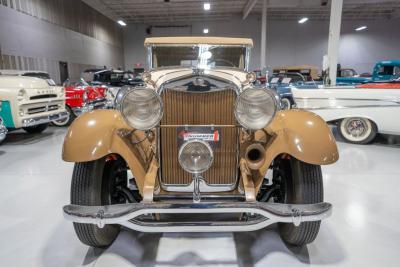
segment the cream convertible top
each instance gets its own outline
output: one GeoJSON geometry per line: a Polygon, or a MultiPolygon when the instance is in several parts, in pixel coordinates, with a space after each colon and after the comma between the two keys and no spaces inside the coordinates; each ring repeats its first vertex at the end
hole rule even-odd
{"type": "Polygon", "coordinates": [[[196,37],[160,37],[146,38],[144,42],[145,46],[156,44],[200,44],[221,45],[240,45],[253,46],[253,42],[252,39],[246,38],[237,38],[215,37],[196,37]]]}

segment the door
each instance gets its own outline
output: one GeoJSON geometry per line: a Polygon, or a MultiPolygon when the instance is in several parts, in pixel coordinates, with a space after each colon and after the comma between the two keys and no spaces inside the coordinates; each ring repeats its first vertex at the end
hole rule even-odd
{"type": "Polygon", "coordinates": [[[68,69],[68,65],[67,62],[61,62],[60,60],[59,64],[60,76],[60,84],[63,84],[69,77],[68,69]]]}

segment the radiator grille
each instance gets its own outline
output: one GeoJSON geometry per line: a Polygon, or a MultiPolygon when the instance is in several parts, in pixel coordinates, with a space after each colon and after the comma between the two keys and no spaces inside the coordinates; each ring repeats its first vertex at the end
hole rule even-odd
{"type": "MultiPolygon", "coordinates": [[[[196,125],[232,125],[236,124],[233,109],[236,96],[234,91],[230,90],[217,91],[201,93],[171,90],[165,90],[162,95],[164,106],[164,115],[160,125],[183,125],[187,124],[196,125]]],[[[238,128],[221,128],[221,142],[220,147],[214,149],[214,159],[213,166],[206,172],[203,175],[208,184],[231,184],[236,182],[237,164],[237,156],[238,128]]],[[[177,128],[161,128],[160,132],[161,166],[162,183],[169,184],[189,184],[192,180],[192,176],[183,170],[179,164],[178,159],[177,128]]]]}

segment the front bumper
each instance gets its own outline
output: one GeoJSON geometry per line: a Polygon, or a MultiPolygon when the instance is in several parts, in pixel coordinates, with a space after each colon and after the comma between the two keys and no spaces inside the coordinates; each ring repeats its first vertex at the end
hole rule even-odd
{"type": "Polygon", "coordinates": [[[103,227],[108,224],[118,224],[133,230],[144,232],[228,232],[251,231],[261,229],[271,224],[279,222],[288,223],[292,223],[297,226],[302,222],[311,221],[318,221],[329,217],[332,212],[332,207],[330,203],[302,204],[287,204],[252,202],[226,202],[220,203],[208,202],[197,203],[181,202],[165,203],[162,202],[158,203],[134,203],[103,206],[92,206],[68,205],[64,206],[64,215],[68,220],[79,223],[95,224],[99,227],[103,227]],[[222,214],[220,213],[230,214],[244,213],[255,214],[254,219],[243,221],[240,220],[234,221],[188,222],[165,222],[141,220],[140,216],[148,214],[222,214]]]}
{"type": "Polygon", "coordinates": [[[65,119],[68,115],[67,111],[62,111],[60,112],[51,114],[28,118],[26,119],[22,119],[22,127],[29,127],[37,125],[42,124],[48,123],[53,121],[65,119]]]}
{"type": "Polygon", "coordinates": [[[92,102],[85,103],[82,107],[78,107],[72,108],[72,110],[75,116],[78,116],[82,114],[83,113],[91,111],[97,109],[103,109],[107,108],[107,101],[104,97],[104,99],[92,101],[92,102]]]}
{"type": "Polygon", "coordinates": [[[5,140],[8,131],[6,127],[5,127],[1,118],[0,119],[0,143],[5,140]]]}

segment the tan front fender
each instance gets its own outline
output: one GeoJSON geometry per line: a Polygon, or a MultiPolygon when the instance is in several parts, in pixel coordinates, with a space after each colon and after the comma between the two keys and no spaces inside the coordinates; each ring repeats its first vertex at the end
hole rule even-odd
{"type": "MultiPolygon", "coordinates": [[[[113,110],[97,110],[91,112],[85,113],[75,120],[69,128],[64,141],[62,156],[63,160],[70,162],[84,162],[96,160],[111,154],[118,154],[126,161],[136,179],[140,191],[142,191],[144,184],[144,180],[150,159],[146,159],[146,153],[140,148],[144,146],[151,147],[147,140],[139,145],[134,145],[128,137],[124,135],[124,132],[131,132],[133,129],[125,123],[119,111],[113,110]]],[[[143,139],[144,133],[137,130],[134,134],[137,139],[143,139]]]]}
{"type": "Polygon", "coordinates": [[[299,160],[310,164],[321,165],[331,164],[337,161],[339,157],[335,139],[331,131],[325,121],[320,117],[314,113],[302,110],[287,110],[283,111],[279,111],[274,119],[265,129],[267,133],[273,136],[272,140],[266,144],[266,158],[265,162],[259,171],[259,175],[255,179],[255,185],[258,191],[267,171],[273,160],[279,155],[286,154],[294,157],[299,160]]]}

